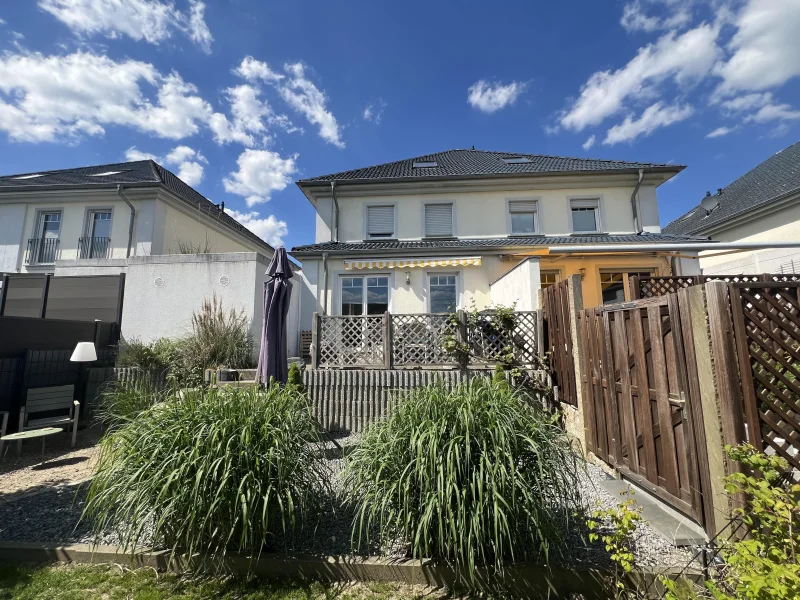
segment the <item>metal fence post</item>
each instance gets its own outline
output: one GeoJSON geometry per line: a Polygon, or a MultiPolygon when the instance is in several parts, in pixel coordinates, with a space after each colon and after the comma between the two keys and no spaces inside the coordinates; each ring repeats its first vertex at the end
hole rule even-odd
{"type": "Polygon", "coordinates": [[[384,338],[383,342],[384,362],[384,368],[388,370],[392,369],[392,350],[393,346],[392,339],[392,326],[390,313],[387,310],[383,315],[383,330],[384,338]]]}
{"type": "Polygon", "coordinates": [[[314,370],[318,369],[319,353],[319,335],[320,321],[318,312],[314,312],[312,318],[312,340],[310,349],[311,359],[311,368],[314,370]]]}
{"type": "MultiPolygon", "coordinates": [[[[460,308],[457,312],[458,323],[457,338],[460,346],[468,344],[468,333],[466,312],[460,308]]],[[[459,368],[466,369],[469,362],[469,357],[467,353],[459,353],[459,368]]]]}

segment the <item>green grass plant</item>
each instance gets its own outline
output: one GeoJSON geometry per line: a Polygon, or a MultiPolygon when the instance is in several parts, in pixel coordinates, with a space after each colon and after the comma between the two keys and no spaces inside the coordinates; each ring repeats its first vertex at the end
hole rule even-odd
{"type": "Polygon", "coordinates": [[[154,545],[167,547],[175,554],[200,552],[212,558],[221,558],[230,549],[259,553],[278,534],[287,534],[302,524],[305,516],[327,498],[326,487],[327,476],[318,445],[318,430],[304,396],[291,387],[272,386],[265,390],[249,388],[186,390],[165,402],[152,406],[102,439],[95,475],[89,487],[84,517],[91,520],[96,533],[114,529],[127,550],[144,544],[152,532],[154,545]]]}
{"type": "Polygon", "coordinates": [[[367,429],[360,445],[347,457],[345,486],[357,508],[353,542],[358,545],[377,527],[384,541],[403,540],[410,544],[411,556],[436,558],[454,566],[465,579],[474,581],[476,567],[483,566],[501,570],[504,561],[533,557],[547,562],[550,552],[563,550],[564,520],[580,508],[577,478],[581,463],[553,416],[537,410],[521,400],[509,385],[477,377],[450,392],[442,386],[415,389],[402,398],[387,418],[367,429]]]}

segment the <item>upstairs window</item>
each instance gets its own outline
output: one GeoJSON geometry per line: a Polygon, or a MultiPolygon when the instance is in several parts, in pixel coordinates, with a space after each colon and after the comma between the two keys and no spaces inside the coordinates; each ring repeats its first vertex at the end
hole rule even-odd
{"type": "Polygon", "coordinates": [[[395,237],[395,207],[392,205],[383,205],[379,206],[367,206],[366,209],[367,218],[366,231],[368,239],[392,238],[395,237]]]}
{"type": "Polygon", "coordinates": [[[425,237],[448,237],[453,236],[453,203],[445,204],[426,204],[424,207],[424,233],[425,237]]]}
{"type": "Polygon", "coordinates": [[[599,199],[571,199],[570,206],[572,232],[579,233],[596,233],[600,232],[599,199]]]}
{"type": "Polygon", "coordinates": [[[536,233],[537,227],[537,210],[538,206],[536,200],[510,200],[508,204],[510,227],[510,231],[511,235],[517,235],[532,234],[536,233]]]}

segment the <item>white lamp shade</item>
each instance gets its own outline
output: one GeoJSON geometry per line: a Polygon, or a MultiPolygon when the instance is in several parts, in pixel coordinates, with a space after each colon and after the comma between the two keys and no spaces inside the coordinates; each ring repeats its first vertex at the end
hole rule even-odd
{"type": "Polygon", "coordinates": [[[97,353],[93,342],[78,342],[70,359],[71,362],[89,362],[97,360],[97,353]]]}

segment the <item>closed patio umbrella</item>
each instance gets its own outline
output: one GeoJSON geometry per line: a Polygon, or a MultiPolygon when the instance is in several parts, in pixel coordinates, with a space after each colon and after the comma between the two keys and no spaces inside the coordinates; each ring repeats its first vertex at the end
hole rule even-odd
{"type": "Polygon", "coordinates": [[[268,383],[272,377],[278,382],[286,383],[288,374],[287,339],[286,325],[291,291],[291,285],[288,280],[293,276],[291,263],[284,247],[278,247],[265,273],[270,277],[264,285],[264,305],[259,358],[257,372],[257,380],[262,383],[268,383]]]}

